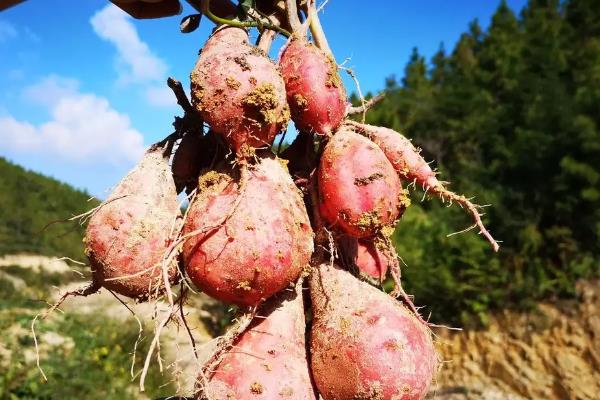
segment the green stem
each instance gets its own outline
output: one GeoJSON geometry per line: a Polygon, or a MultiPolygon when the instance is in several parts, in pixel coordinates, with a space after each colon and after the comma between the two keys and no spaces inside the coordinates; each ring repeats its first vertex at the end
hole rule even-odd
{"type": "Polygon", "coordinates": [[[244,21],[232,20],[224,18],[219,17],[214,14],[210,11],[210,0],[205,0],[202,4],[202,11],[210,20],[216,24],[220,24],[227,25],[240,28],[244,28],[257,27],[261,29],[270,29],[275,31],[287,37],[291,35],[288,31],[282,28],[275,25],[269,23],[265,23],[258,21],[244,21]]]}

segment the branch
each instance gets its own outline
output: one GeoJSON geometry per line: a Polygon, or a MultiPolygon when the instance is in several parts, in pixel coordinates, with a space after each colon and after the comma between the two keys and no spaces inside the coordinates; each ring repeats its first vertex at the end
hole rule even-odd
{"type": "Polygon", "coordinates": [[[354,106],[348,105],[346,109],[346,115],[349,116],[366,112],[367,110],[371,108],[382,100],[386,97],[384,91],[365,102],[364,105],[358,106],[354,106]]]}

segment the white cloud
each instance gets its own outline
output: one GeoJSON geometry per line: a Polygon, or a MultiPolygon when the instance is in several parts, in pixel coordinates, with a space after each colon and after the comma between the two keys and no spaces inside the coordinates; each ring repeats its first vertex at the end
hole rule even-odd
{"type": "Polygon", "coordinates": [[[90,21],[94,30],[98,36],[116,46],[118,54],[118,66],[119,78],[121,82],[145,82],[163,80],[166,73],[167,67],[164,61],[154,54],[146,43],[141,40],[134,25],[132,23],[129,16],[116,6],[109,4],[93,16],[90,21]]]}
{"type": "Polygon", "coordinates": [[[82,165],[91,165],[101,163],[108,163],[116,165],[129,164],[136,162],[144,151],[143,135],[132,127],[128,116],[113,109],[106,99],[93,94],[81,93],[77,90],[78,84],[75,80],[53,76],[25,89],[23,95],[49,107],[52,119],[39,125],[34,125],[26,121],[20,121],[9,115],[0,117],[0,141],[4,150],[14,154],[29,154],[47,158],[54,158],[82,165]],[[50,103],[50,95],[55,96],[50,103]]]}
{"type": "Polygon", "coordinates": [[[6,41],[10,39],[17,37],[18,33],[16,29],[13,25],[8,22],[4,20],[0,20],[0,42],[6,41]]]}
{"type": "Polygon", "coordinates": [[[75,79],[67,78],[55,75],[49,75],[41,81],[28,87],[23,90],[23,97],[32,102],[50,107],[56,103],[57,99],[59,99],[75,95],[77,94],[79,87],[79,82],[75,79]]]}
{"type": "Polygon", "coordinates": [[[161,86],[151,86],[147,88],[146,87],[145,96],[148,102],[152,105],[159,107],[172,107],[177,105],[176,99],[172,91],[165,85],[161,86]]]}

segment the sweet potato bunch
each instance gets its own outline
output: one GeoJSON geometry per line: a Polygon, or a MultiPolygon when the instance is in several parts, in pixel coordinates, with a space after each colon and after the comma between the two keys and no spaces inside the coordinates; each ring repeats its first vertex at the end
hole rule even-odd
{"type": "Polygon", "coordinates": [[[292,17],[299,14],[294,1],[285,2],[293,31],[275,63],[268,54],[269,45],[254,46],[249,40],[248,24],[221,22],[205,44],[191,74],[191,104],[187,103],[186,117],[197,124],[184,124],[174,139],[178,146],[168,141],[152,148],[90,219],[85,241],[96,287],[104,287],[122,295],[143,300],[170,293],[170,286],[183,278],[213,298],[238,306],[251,314],[250,322],[229,338],[199,375],[196,397],[215,399],[360,399],[424,399],[439,364],[429,324],[421,318],[400,284],[400,267],[389,236],[410,202],[404,184],[415,183],[432,193],[467,207],[486,236],[476,208],[465,198],[449,191],[408,139],[390,129],[363,124],[347,118],[351,109],[336,63],[326,43],[311,0],[304,25],[292,17]],[[275,137],[287,129],[290,117],[297,129],[297,138],[282,152],[273,150],[275,137]],[[190,203],[182,215],[176,197],[184,190],[190,203]],[[380,286],[390,274],[396,289],[388,295],[380,286]],[[304,31],[310,26],[314,45],[304,31]]]}

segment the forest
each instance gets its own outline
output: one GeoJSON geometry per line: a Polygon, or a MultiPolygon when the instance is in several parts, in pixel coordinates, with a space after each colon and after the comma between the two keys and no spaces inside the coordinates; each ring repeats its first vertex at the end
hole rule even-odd
{"type": "Polygon", "coordinates": [[[475,235],[477,231],[447,236],[468,227],[470,223],[456,205],[446,208],[433,198],[421,202],[422,191],[415,191],[412,205],[397,226],[394,238],[398,252],[406,264],[403,271],[408,291],[414,293],[417,304],[428,305],[434,319],[469,325],[485,324],[488,310],[508,307],[529,308],[539,299],[573,295],[575,280],[598,275],[600,253],[600,8],[595,0],[531,0],[518,16],[502,0],[485,32],[476,20],[470,24],[452,50],[446,50],[443,44],[429,61],[414,49],[400,80],[392,75],[385,81],[386,97],[365,117],[368,123],[387,126],[403,133],[421,147],[426,160],[434,160],[440,179],[451,182],[450,188],[469,196],[476,194],[475,202],[492,205],[486,208],[485,222],[497,239],[502,240],[500,253],[493,254],[485,241],[475,235]]]}
{"type": "Polygon", "coordinates": [[[64,256],[79,260],[83,259],[83,250],[82,239],[84,228],[76,221],[67,221],[72,217],[94,208],[99,202],[83,191],[77,190],[69,185],[37,173],[27,170],[0,157],[0,227],[0,256],[7,254],[28,253],[52,256],[64,256]]]}

